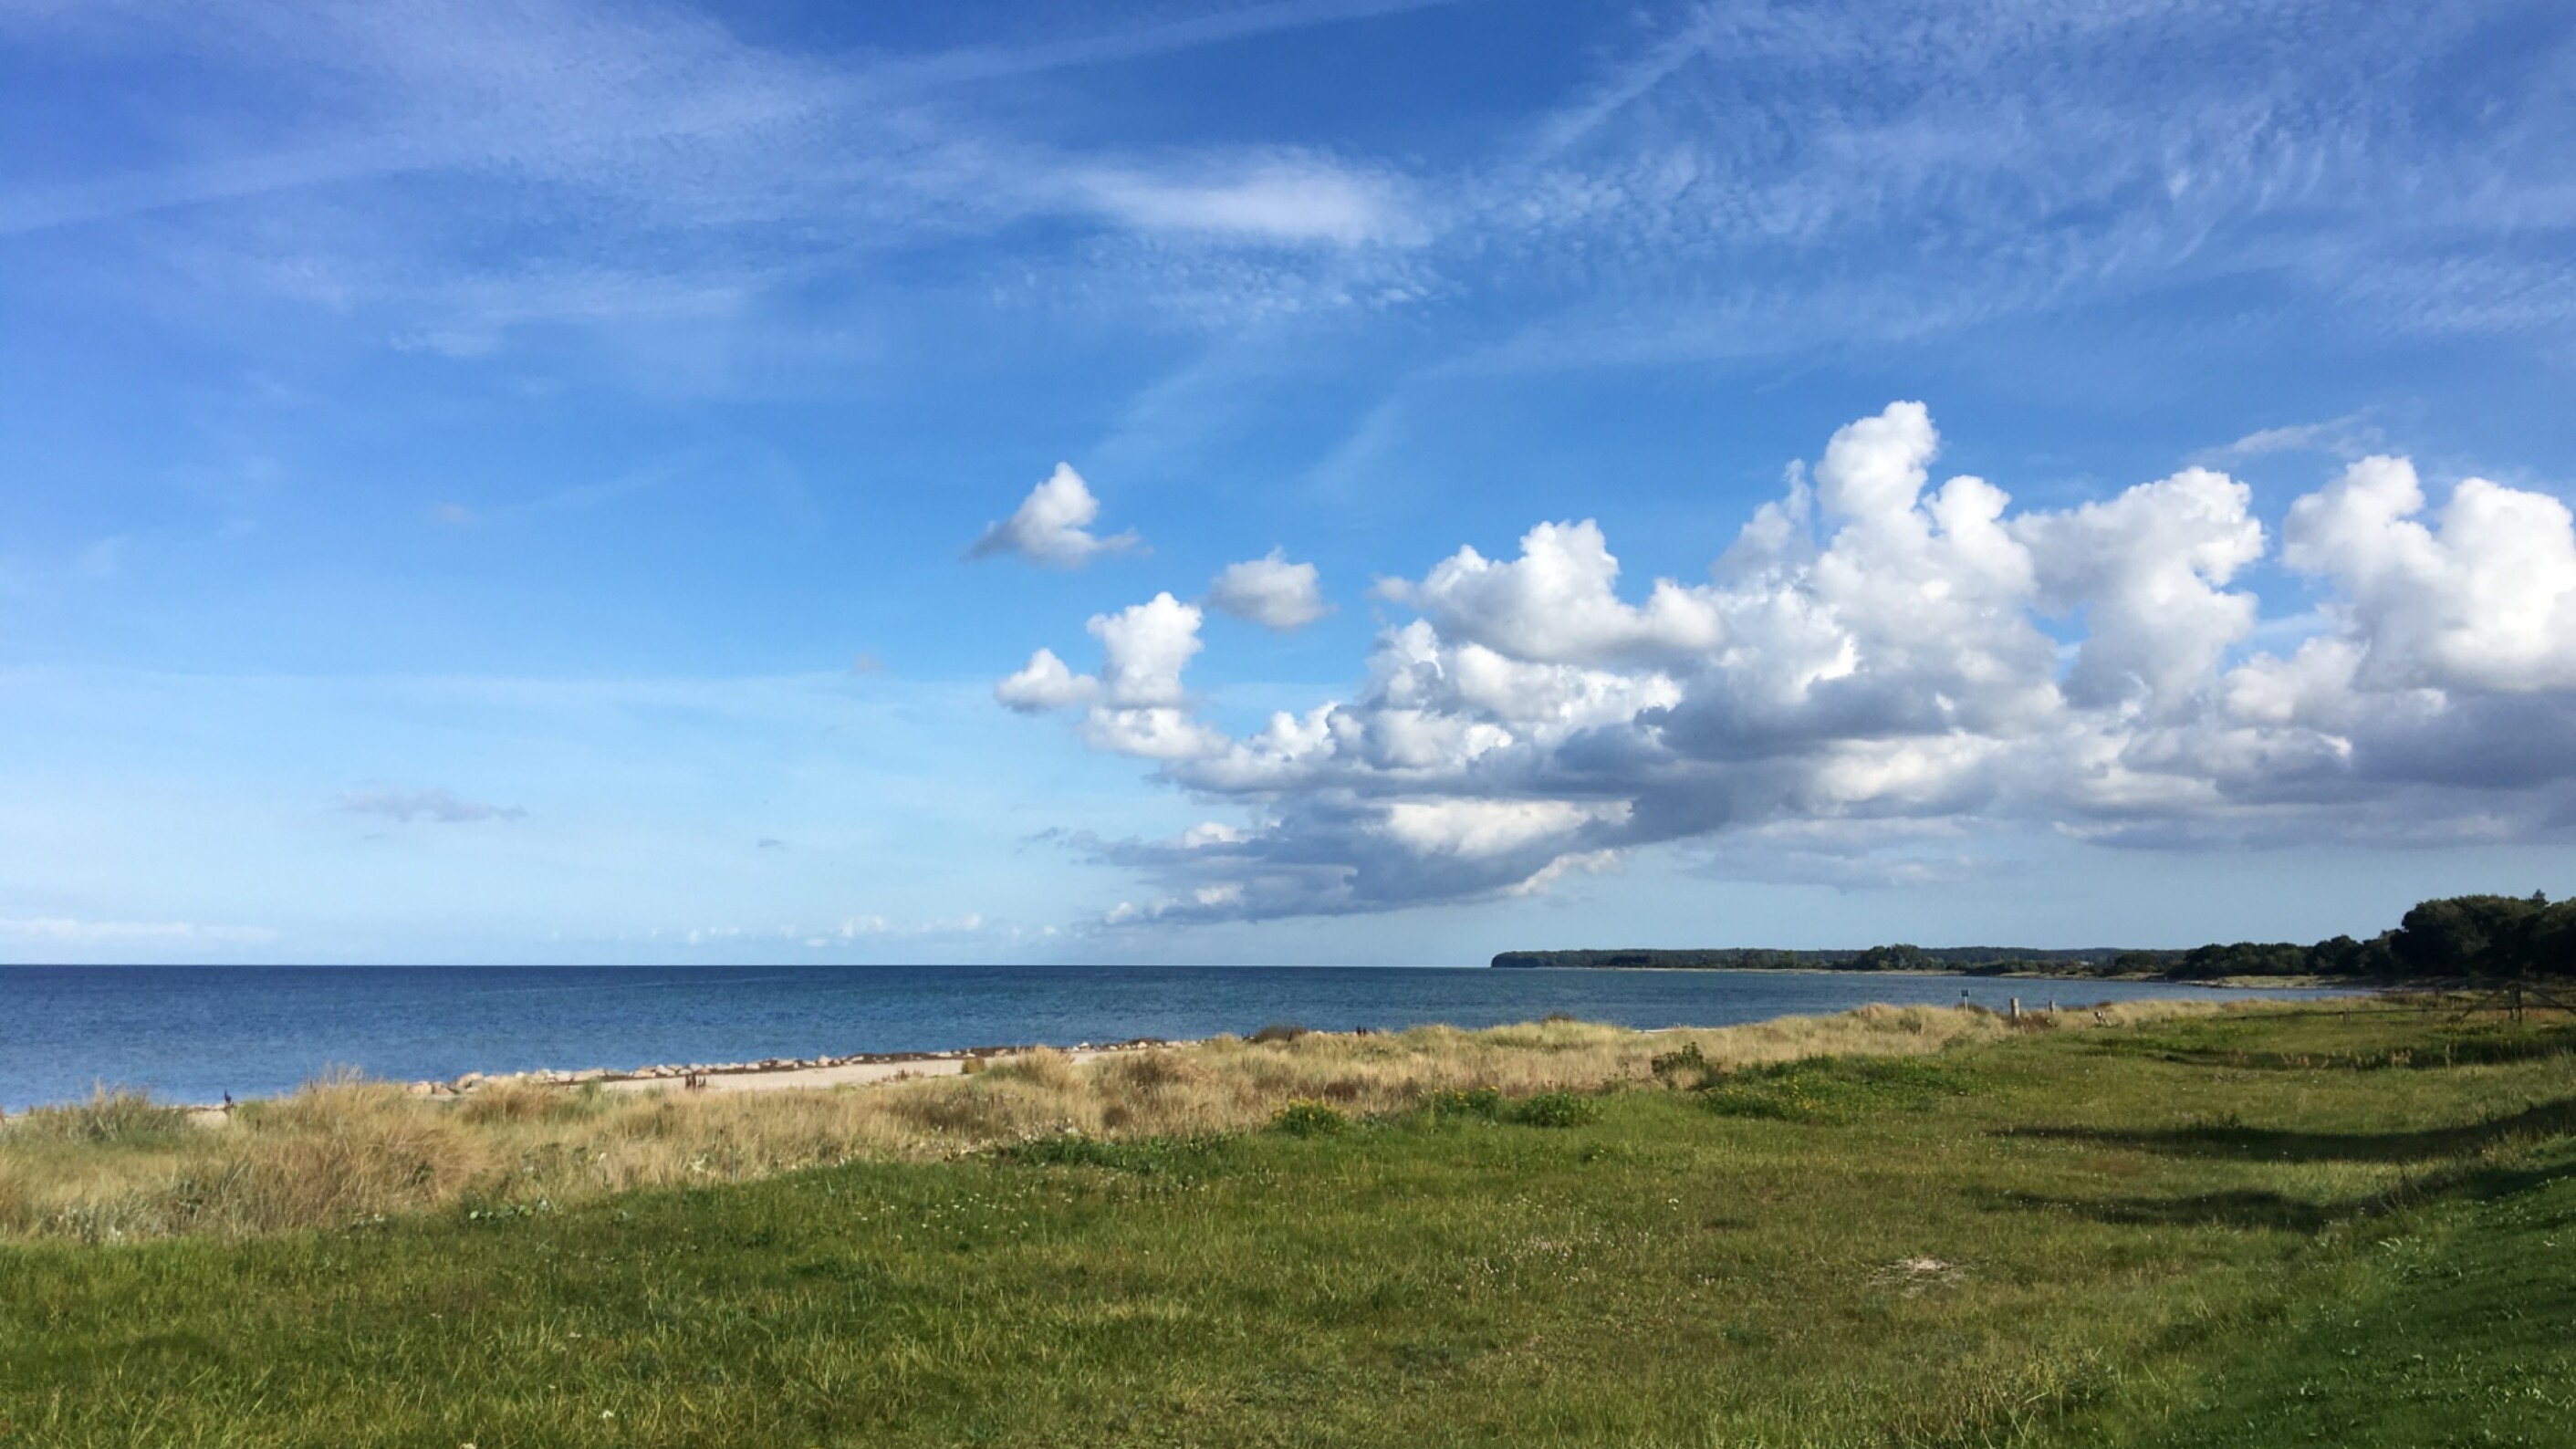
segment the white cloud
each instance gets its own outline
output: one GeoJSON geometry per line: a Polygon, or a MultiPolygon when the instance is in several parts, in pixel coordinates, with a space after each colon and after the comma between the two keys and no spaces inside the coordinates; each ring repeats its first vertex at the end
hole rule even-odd
{"type": "Polygon", "coordinates": [[[2361,648],[2355,676],[2375,686],[2508,691],[2576,687],[2576,530],[2566,503],[2473,477],[2457,485],[2433,529],[2416,520],[2426,503],[2413,466],[2404,459],[2376,455],[2356,462],[2328,487],[2295,503],[2284,528],[2284,563],[2332,582],[2343,601],[2345,639],[2361,648]]]}
{"type": "Polygon", "coordinates": [[[1127,170],[1098,170],[1081,179],[1081,189],[1095,208],[1142,230],[1199,233],[1268,243],[1353,245],[1419,240],[1423,231],[1404,203],[1398,185],[1385,176],[1357,171],[1312,157],[1270,157],[1226,169],[1203,163],[1201,176],[1192,177],[1127,170]]]}
{"type": "Polygon", "coordinates": [[[2351,414],[2318,423],[2286,425],[2257,430],[2203,454],[2205,461],[2222,464],[2289,452],[2315,451],[2355,459],[2380,445],[2381,432],[2361,414],[2351,414]]]}
{"type": "Polygon", "coordinates": [[[2083,838],[2141,844],[2525,837],[2576,821],[2576,523],[2558,499],[2473,478],[2457,485],[2432,526],[2412,467],[2370,458],[2290,509],[2281,561],[2325,586],[2324,630],[2287,657],[2257,650],[2260,603],[2238,584],[2267,546],[2244,484],[2198,467],[2069,509],[2012,512],[2005,492],[1973,476],[1931,481],[1940,439],[1922,405],[1901,402],[1835,433],[1809,483],[1800,469],[1719,556],[1705,585],[1659,580],[1641,604],[1617,593],[1617,563],[1594,524],[1542,524],[1509,562],[1461,550],[1420,580],[1381,587],[1424,615],[1381,632],[1355,694],[1233,737],[1198,719],[1180,684],[1199,618],[1167,596],[1092,624],[1133,678],[1107,689],[1082,726],[1093,746],[1157,760],[1171,784],[1248,807],[1251,827],[1106,848],[1170,887],[1131,922],[1339,913],[1542,890],[1645,844],[1707,839],[1731,859],[1764,854],[1770,870],[1839,881],[1945,879],[1977,869],[1959,850],[1984,827],[2043,825],[2083,838]],[[1939,858],[1922,856],[1926,829],[1945,841],[1939,858]],[[2083,631],[2063,647],[2042,622],[2083,631]]]}
{"type": "Polygon", "coordinates": [[[2135,699],[2146,709],[2177,710],[2189,704],[2191,691],[2206,685],[2219,658],[2253,629],[2259,607],[2253,594],[2224,592],[2221,587],[2264,554],[2264,530],[2249,514],[2250,489],[2219,473],[2196,468],[2063,513],[2026,516],[2012,530],[2037,560],[2040,603],[2061,615],[2083,609],[2088,633],[2065,685],[2069,698],[2080,705],[2114,705],[2135,699]]]}
{"type": "Polygon", "coordinates": [[[1441,562],[1419,585],[1398,579],[1381,583],[1380,596],[1415,607],[1453,637],[1490,646],[1518,658],[1563,662],[1588,662],[1634,653],[1704,651],[1719,642],[1720,625],[1707,593],[1658,579],[1645,607],[1626,605],[1613,591],[1619,569],[1596,522],[1538,524],[1523,537],[1518,560],[1491,562],[1470,547],[1441,562]]]}
{"type": "Polygon", "coordinates": [[[205,925],[178,921],[104,921],[62,917],[0,918],[0,936],[73,946],[132,944],[190,944],[259,945],[278,941],[281,933],[271,928],[205,925]]]}
{"type": "Polygon", "coordinates": [[[1167,592],[1117,613],[1093,616],[1085,628],[1103,643],[1105,698],[1110,705],[1125,707],[1172,706],[1185,698],[1180,676],[1190,660],[1204,648],[1197,634],[1205,616],[1197,606],[1180,603],[1167,592]]]}
{"type": "Polygon", "coordinates": [[[348,812],[375,815],[407,823],[420,819],[447,824],[524,819],[528,813],[523,807],[498,805],[461,798],[444,789],[418,790],[367,790],[344,792],[340,806],[348,812]]]}
{"type": "Polygon", "coordinates": [[[1098,693],[1099,681],[1090,675],[1076,675],[1050,650],[1042,647],[1034,652],[1026,666],[995,685],[995,699],[1017,712],[1035,713],[1091,700],[1098,693]]]}
{"type": "Polygon", "coordinates": [[[1086,717],[1080,730],[1086,743],[1101,750],[1143,758],[1176,762],[1204,757],[1223,749],[1227,742],[1222,732],[1192,717],[1187,711],[1169,707],[1125,708],[1095,707],[1086,717]]]}
{"type": "Polygon", "coordinates": [[[1619,870],[1625,863],[1624,854],[1615,848],[1561,855],[1524,880],[1504,889],[1504,895],[1516,897],[1544,896],[1557,881],[1573,874],[1602,874],[1619,870]]]}
{"type": "Polygon", "coordinates": [[[1069,464],[1059,462],[1049,477],[1036,486],[1009,518],[989,525],[968,551],[968,558],[981,558],[1008,553],[1045,566],[1080,568],[1098,554],[1134,548],[1140,540],[1132,531],[1104,539],[1088,531],[1099,515],[1100,505],[1080,475],[1069,464]]]}
{"type": "Polygon", "coordinates": [[[1560,800],[1435,799],[1391,802],[1384,810],[1383,830],[1415,852],[1485,858],[1523,849],[1534,842],[1563,837],[1599,820],[1624,818],[1629,811],[1625,802],[1596,806],[1560,800]]]}
{"type": "Polygon", "coordinates": [[[1000,681],[993,690],[997,701],[1018,712],[1035,713],[1074,704],[1091,704],[1082,726],[1083,738],[1095,748],[1158,760],[1188,759],[1222,750],[1227,742],[1222,733],[1196,720],[1187,708],[1182,672],[1204,645],[1197,636],[1204,612],[1165,593],[1118,612],[1092,616],[1086,629],[1102,643],[1104,662],[1099,676],[1075,674],[1049,649],[1038,649],[1024,668],[1000,681]]]}
{"type": "Polygon", "coordinates": [[[1275,548],[1262,558],[1234,563],[1221,571],[1211,583],[1209,601],[1222,612],[1281,632],[1292,631],[1318,619],[1329,610],[1322,600],[1318,570],[1314,564],[1286,562],[1283,549],[1275,548]]]}

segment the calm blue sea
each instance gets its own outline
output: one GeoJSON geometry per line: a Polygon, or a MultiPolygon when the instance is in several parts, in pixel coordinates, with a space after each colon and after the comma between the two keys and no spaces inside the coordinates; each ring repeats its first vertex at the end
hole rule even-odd
{"type": "Polygon", "coordinates": [[[2004,1004],[2226,994],[2182,986],[1830,973],[1341,968],[1050,967],[0,967],[0,1106],[10,1111],[84,1095],[96,1084],[125,1085],[189,1103],[281,1092],[333,1065],[392,1079],[449,1078],[465,1072],[750,1060],[1011,1044],[1203,1037],[1287,1020],[1318,1029],[1395,1028],[1431,1022],[1480,1027],[1562,1013],[1630,1026],[1715,1025],[1843,1009],[1867,1002],[2004,1004]]]}

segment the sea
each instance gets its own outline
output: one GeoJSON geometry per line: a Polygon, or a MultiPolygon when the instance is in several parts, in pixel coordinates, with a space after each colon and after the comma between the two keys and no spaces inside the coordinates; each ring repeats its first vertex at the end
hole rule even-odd
{"type": "Polygon", "coordinates": [[[1562,1015],[1635,1027],[1713,1026],[1846,1009],[1867,1003],[2063,1006],[2149,997],[2218,997],[2245,993],[2172,984],[1888,973],[1448,968],[1082,966],[689,966],[658,967],[460,966],[0,966],[0,1108],[12,1112],[122,1086],[187,1104],[277,1094],[335,1068],[402,1081],[537,1069],[608,1068],[1033,1044],[1072,1046],[1147,1038],[1186,1040],[1287,1022],[1318,1030],[1393,1029],[1437,1022],[1472,1028],[1562,1015]]]}

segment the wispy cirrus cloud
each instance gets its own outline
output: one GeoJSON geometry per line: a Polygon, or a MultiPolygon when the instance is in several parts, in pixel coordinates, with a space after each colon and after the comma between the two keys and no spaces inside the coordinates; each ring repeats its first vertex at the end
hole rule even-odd
{"type": "Polygon", "coordinates": [[[0,177],[0,234],[170,212],[174,264],[365,314],[407,345],[484,356],[530,330],[800,333],[789,298],[893,256],[931,255],[1042,223],[1050,235],[965,286],[1028,307],[1107,307],[1222,332],[1251,318],[1342,313],[1357,328],[1392,298],[1471,319],[1454,364],[1533,369],[1751,356],[1880,340],[2238,277],[2278,278],[2355,326],[2407,333],[2525,332],[2576,316],[2561,260],[2576,214],[2576,163],[2560,143],[2576,114],[2559,74],[2576,40],[2538,14],[2445,3],[2365,27],[2322,21],[2316,0],[1963,10],[1938,4],[1673,7],[1626,26],[1585,82],[1498,118],[1484,144],[1426,160],[1400,128],[1364,144],[1283,130],[1261,140],[1071,140],[993,104],[992,81],[1122,64],[1223,42],[1430,6],[1368,3],[1228,6],[942,53],[788,51],[681,7],[596,0],[410,7],[137,4],[19,9],[9,34],[78,37],[92,59],[148,35],[237,83],[192,90],[192,141],[155,139],[156,159],[0,177]],[[2474,120],[2455,77],[2482,75],[2474,120]],[[2515,66],[2478,66],[2498,46],[2517,50],[2515,66]]]}
{"type": "Polygon", "coordinates": [[[270,944],[280,939],[281,933],[271,928],[204,924],[182,921],[148,921],[104,920],[51,916],[0,918],[0,935],[22,941],[80,947],[127,945],[150,946],[238,946],[270,944]]]}
{"type": "Polygon", "coordinates": [[[340,808],[350,813],[372,815],[404,823],[420,821],[442,824],[459,824],[523,820],[529,814],[523,807],[493,804],[460,797],[445,789],[415,790],[352,790],[341,795],[340,808]]]}
{"type": "Polygon", "coordinates": [[[2202,461],[2221,465],[2285,453],[2316,452],[2352,460],[2384,447],[2384,432],[2364,415],[2352,414],[2315,423],[2282,425],[2260,429],[2198,455],[2202,461]]]}

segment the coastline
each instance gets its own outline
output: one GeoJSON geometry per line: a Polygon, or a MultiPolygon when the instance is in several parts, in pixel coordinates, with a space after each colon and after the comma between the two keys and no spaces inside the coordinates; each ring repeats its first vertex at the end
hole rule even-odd
{"type": "MultiPolygon", "coordinates": [[[[1075,1065],[1087,1065],[1124,1054],[1206,1046],[1217,1038],[1176,1039],[1137,1037],[1104,1043],[1084,1041],[1065,1047],[1036,1043],[914,1051],[767,1058],[744,1062],[647,1064],[630,1070],[533,1068],[515,1072],[470,1071],[449,1079],[422,1079],[399,1084],[409,1096],[436,1101],[459,1101],[481,1090],[520,1084],[632,1094],[677,1090],[695,1095],[830,1089],[969,1075],[1041,1052],[1075,1065]]],[[[2125,977],[2124,984],[2170,984],[2200,989],[2330,991],[2341,983],[2325,978],[2237,978],[2187,982],[2125,977]]],[[[1913,970],[1839,974],[1929,978],[2020,979],[2081,986],[2089,980],[2045,975],[2013,976],[1957,970],[1913,970]]],[[[2023,1004],[2013,997],[2010,1015],[2049,1020],[2062,1013],[2094,1010],[2097,1003],[2054,998],[2023,1004]]],[[[221,1125],[241,1102],[180,1105],[204,1125],[221,1125]]],[[[1744,973],[1748,967],[1624,967],[1620,968],[1559,968],[1690,974],[1744,973]]],[[[1653,1030],[1721,1030],[1797,1019],[1799,1013],[1706,1027],[1683,1024],[1653,1030]]],[[[1298,1029],[1296,1035],[1323,1038],[1379,1035],[1366,1027],[1348,1033],[1298,1029]]],[[[2347,994],[2357,997],[2380,994],[2380,988],[2356,988],[2347,994]]],[[[2145,997],[2130,1000],[2164,1001],[2183,998],[2145,997]]]]}
{"type": "MultiPolygon", "coordinates": [[[[818,1090],[967,1075],[1038,1052],[1050,1052],[1080,1066],[1128,1053],[1201,1044],[1141,1037],[1110,1043],[1083,1042],[1067,1049],[1027,1044],[910,1052],[863,1053],[722,1063],[649,1064],[625,1071],[603,1068],[541,1069],[496,1073],[470,1071],[451,1079],[421,1079],[399,1084],[407,1096],[434,1101],[459,1101],[485,1089],[517,1085],[570,1088],[594,1086],[605,1092],[629,1094],[674,1090],[718,1094],[806,1089],[818,1090]]],[[[222,1103],[179,1103],[192,1119],[206,1126],[223,1126],[237,1107],[274,1098],[254,1097],[222,1103]]]]}
{"type": "Polygon", "coordinates": [[[63,973],[10,985],[25,1010],[16,1029],[0,1023],[0,1100],[10,1112],[82,1102],[100,1082],[168,1105],[273,1100],[350,1070],[393,1089],[446,1100],[484,1082],[525,1080],[625,1094],[701,1082],[710,1093],[852,1086],[897,1078],[964,1075],[968,1059],[998,1060],[1042,1045],[1084,1055],[1138,1044],[1208,1042],[1272,1022],[1340,1032],[1446,1024],[1472,1030],[1554,1016],[1648,1030],[1686,1024],[1710,1027],[1843,1011],[1870,1003],[1943,1006],[1970,999],[1994,1011],[2124,999],[2314,994],[2307,981],[2150,982],[2068,977],[1985,979],[1973,973],[1729,969],[1512,971],[1219,968],[746,971],[659,967],[652,971],[350,968],[331,973],[199,971],[180,981],[63,973]],[[95,1039],[25,1029],[54,1017],[123,1028],[95,1039]]]}
{"type": "Polygon", "coordinates": [[[1492,1116],[1525,1099],[1545,1099],[1547,1112],[1586,1113],[1579,1101],[1645,1082],[1705,1081],[1730,1071],[1820,1058],[1925,1056],[1953,1045],[2233,1013],[2258,1004],[2147,999],[2015,1018],[1975,1003],[1862,1006],[1715,1025],[1639,1028],[1560,1017],[1476,1028],[1421,1024],[1400,1030],[1222,1032],[1197,1040],[1102,1042],[984,1054],[962,1049],[852,1059],[819,1057],[648,1068],[461,1075],[444,1083],[328,1075],[289,1093],[196,1112],[128,1093],[14,1117],[0,1129],[0,1233],[60,1234],[96,1240],[371,1223],[381,1214],[466,1204],[474,1214],[516,1216],[637,1188],[712,1185],[860,1161],[940,1161],[1038,1142],[1191,1141],[1258,1130],[1291,1110],[1334,1123],[1414,1112],[1426,1106],[1492,1116]]]}
{"type": "Polygon", "coordinates": [[[1923,967],[1898,970],[1871,970],[1825,966],[1684,966],[1511,965],[1482,968],[1503,972],[1570,971],[1623,975],[1794,975],[1807,974],[1849,978],[1952,978],[1991,981],[2036,981],[2065,984],[2167,985],[2199,989],[2254,990],[2348,991],[2357,995],[2442,987],[2445,983],[2366,980],[2315,975],[2188,978],[2156,973],[2089,973],[2078,977],[2044,970],[1995,971],[1960,967],[1923,967]]]}

